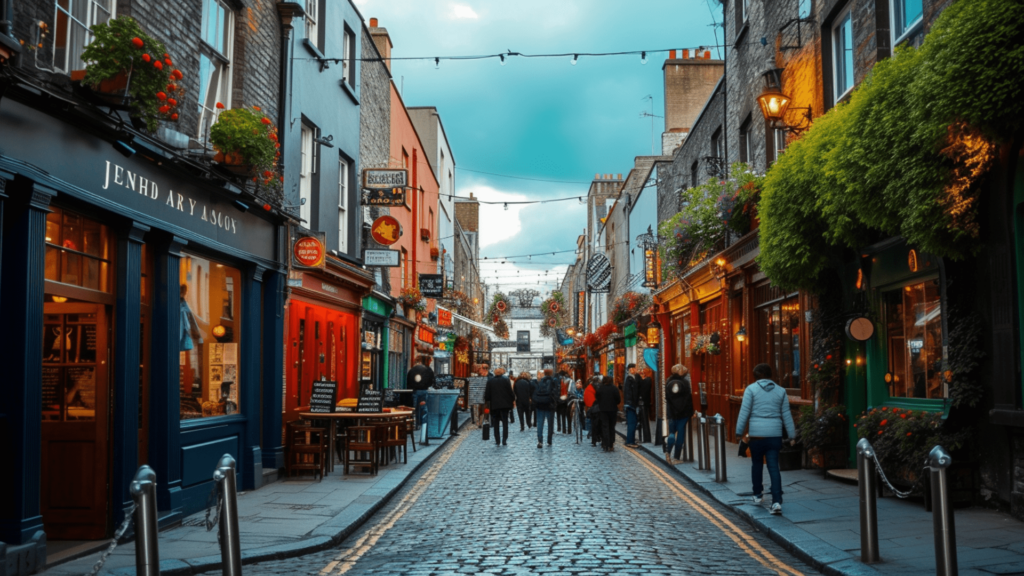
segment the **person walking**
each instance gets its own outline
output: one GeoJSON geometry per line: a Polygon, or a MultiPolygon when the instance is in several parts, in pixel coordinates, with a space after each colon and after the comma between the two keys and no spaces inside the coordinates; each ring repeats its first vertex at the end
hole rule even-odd
{"type": "Polygon", "coordinates": [[[504,368],[495,368],[495,375],[487,380],[484,395],[484,401],[490,403],[491,426],[494,434],[496,445],[507,445],[508,431],[508,415],[515,402],[515,395],[510,380],[504,376],[504,368]]]}
{"type": "Polygon", "coordinates": [[[523,372],[517,378],[514,384],[513,388],[516,399],[515,404],[519,419],[521,432],[527,428],[532,428],[532,422],[530,421],[531,405],[531,399],[533,388],[529,372],[523,372]]]}
{"type": "Polygon", "coordinates": [[[536,420],[538,448],[543,448],[543,439],[545,426],[547,422],[547,445],[552,445],[555,424],[554,419],[554,411],[556,406],[557,394],[559,390],[559,379],[553,375],[553,371],[549,368],[544,370],[544,377],[537,384],[532,395],[532,399],[537,413],[536,420]]]}
{"type": "Polygon", "coordinates": [[[610,452],[614,450],[615,426],[619,402],[621,401],[621,395],[614,383],[613,377],[605,376],[601,387],[597,390],[596,399],[599,408],[601,423],[601,431],[602,447],[605,452],[610,452]]]}
{"type": "Polygon", "coordinates": [[[669,433],[665,440],[664,451],[666,462],[671,465],[679,463],[682,450],[684,445],[686,424],[694,412],[691,383],[687,367],[681,364],[677,364],[672,367],[672,374],[665,383],[666,413],[669,424],[669,433]]]}
{"type": "Polygon", "coordinates": [[[419,429],[423,422],[426,412],[426,402],[427,390],[433,387],[435,382],[435,376],[433,371],[430,367],[431,357],[423,354],[419,359],[420,363],[411,368],[407,374],[407,388],[413,390],[413,403],[415,410],[416,429],[419,429]]]}
{"type": "Polygon", "coordinates": [[[569,400],[568,393],[569,383],[563,371],[556,374],[559,391],[556,410],[557,424],[557,432],[562,433],[568,433],[567,413],[569,400]]]}
{"type": "Polygon", "coordinates": [[[748,433],[752,467],[753,503],[761,503],[763,498],[763,475],[764,463],[767,463],[771,484],[772,504],[770,510],[773,515],[782,514],[782,487],[779,466],[779,455],[783,440],[783,431],[787,434],[792,445],[795,438],[795,428],[790,409],[789,397],[784,389],[771,380],[772,370],[768,364],[761,363],[754,367],[753,374],[756,381],[745,389],[737,422],[736,433],[737,437],[742,437],[744,433],[748,433]]]}
{"type": "Polygon", "coordinates": [[[584,431],[587,431],[586,420],[586,411],[584,401],[584,394],[583,385],[581,380],[576,380],[574,387],[571,388],[571,399],[576,400],[573,404],[574,410],[570,416],[571,420],[575,420],[575,425],[584,431]]]}
{"type": "Polygon", "coordinates": [[[593,376],[588,380],[588,384],[584,392],[584,403],[588,426],[588,436],[591,440],[592,447],[597,445],[599,438],[598,408],[596,405],[596,392],[598,383],[601,377],[599,376],[593,376]]]}
{"type": "Polygon", "coordinates": [[[626,443],[626,448],[637,448],[636,439],[636,431],[638,420],[637,415],[640,399],[640,385],[635,364],[631,363],[627,365],[628,374],[625,376],[623,391],[624,412],[625,412],[627,428],[626,443]]]}
{"type": "Polygon", "coordinates": [[[642,372],[643,377],[639,382],[639,392],[640,404],[638,412],[638,425],[639,443],[649,443],[652,441],[650,424],[650,417],[654,410],[654,405],[652,399],[654,381],[653,377],[654,371],[650,368],[645,368],[642,372]]]}

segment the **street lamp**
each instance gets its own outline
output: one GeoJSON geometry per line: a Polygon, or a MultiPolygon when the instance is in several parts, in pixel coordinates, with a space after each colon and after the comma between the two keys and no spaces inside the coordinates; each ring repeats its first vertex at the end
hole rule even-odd
{"type": "Polygon", "coordinates": [[[804,117],[799,125],[791,126],[785,122],[784,117],[790,108],[791,98],[782,92],[781,83],[781,75],[782,69],[773,69],[763,73],[765,87],[757,99],[763,115],[772,127],[787,130],[791,132],[801,132],[807,128],[812,118],[812,110],[811,106],[794,108],[794,110],[805,110],[804,117]]]}
{"type": "Polygon", "coordinates": [[[741,326],[739,330],[735,335],[738,342],[745,342],[747,335],[745,328],[745,327],[741,326]]]}

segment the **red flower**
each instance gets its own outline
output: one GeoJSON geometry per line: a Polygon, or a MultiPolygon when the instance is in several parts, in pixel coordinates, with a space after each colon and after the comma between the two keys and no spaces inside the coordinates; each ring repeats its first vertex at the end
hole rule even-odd
{"type": "Polygon", "coordinates": [[[280,182],[284,183],[284,177],[282,174],[280,177],[280,182]]]}
{"type": "Polygon", "coordinates": [[[168,100],[167,100],[170,106],[177,106],[178,102],[173,98],[168,98],[168,100]]]}
{"type": "Polygon", "coordinates": [[[167,100],[167,94],[161,91],[156,94],[157,99],[161,101],[163,101],[167,100]]]}
{"type": "Polygon", "coordinates": [[[141,58],[142,58],[143,61],[148,63],[149,62],[151,61],[151,58],[149,54],[143,54],[141,58]]]}
{"type": "Polygon", "coordinates": [[[826,360],[830,360],[832,359],[832,355],[827,355],[826,358],[826,360]]]}
{"type": "Polygon", "coordinates": [[[261,111],[261,107],[255,105],[254,104],[253,109],[257,111],[261,111]]]}
{"type": "Polygon", "coordinates": [[[268,125],[272,123],[271,122],[268,118],[264,117],[261,120],[261,121],[264,125],[268,125]]]}
{"type": "Polygon", "coordinates": [[[173,92],[177,90],[177,87],[173,84],[168,84],[166,87],[167,91],[169,92],[173,92]]]}
{"type": "Polygon", "coordinates": [[[278,142],[279,143],[275,143],[275,148],[280,148],[280,143],[278,142]]]}
{"type": "Polygon", "coordinates": [[[880,408],[883,410],[881,411],[887,411],[887,409],[889,408],[885,407],[880,408]]]}
{"type": "Polygon", "coordinates": [[[912,435],[911,431],[910,433],[909,431],[906,435],[909,437],[912,435]]]}
{"type": "Polygon", "coordinates": [[[165,63],[169,66],[173,65],[172,60],[169,58],[165,58],[164,60],[164,64],[165,63]]]}
{"type": "Polygon", "coordinates": [[[176,113],[175,113],[171,115],[171,120],[175,121],[178,120],[179,115],[176,113]]]}
{"type": "Polygon", "coordinates": [[[271,140],[277,142],[278,140],[278,136],[274,133],[272,133],[267,137],[271,140]]]}
{"type": "Polygon", "coordinates": [[[176,79],[180,80],[183,78],[183,74],[180,70],[174,69],[176,70],[173,70],[172,74],[176,79]]]}
{"type": "Polygon", "coordinates": [[[899,416],[903,419],[906,419],[907,417],[907,415],[906,414],[902,414],[899,416]]]}
{"type": "Polygon", "coordinates": [[[225,107],[221,102],[217,102],[215,106],[218,109],[224,109],[225,107]]]}
{"type": "Polygon", "coordinates": [[[163,56],[165,58],[170,58],[168,53],[164,53],[163,56]]]}
{"type": "Polygon", "coordinates": [[[159,108],[159,112],[165,114],[167,114],[170,110],[170,106],[166,105],[164,105],[159,108]]]}
{"type": "Polygon", "coordinates": [[[144,44],[143,40],[137,37],[134,37],[131,41],[132,44],[135,48],[140,49],[144,46],[144,44]]]}
{"type": "Polygon", "coordinates": [[[268,171],[264,171],[263,176],[269,178],[271,175],[272,177],[272,172],[268,171]]]}
{"type": "Polygon", "coordinates": [[[880,430],[878,431],[878,435],[880,435],[884,433],[882,432],[884,431],[880,430]]]}
{"type": "Polygon", "coordinates": [[[155,68],[156,67],[158,70],[162,70],[163,66],[161,62],[159,61],[154,61],[153,63],[155,68]]]}

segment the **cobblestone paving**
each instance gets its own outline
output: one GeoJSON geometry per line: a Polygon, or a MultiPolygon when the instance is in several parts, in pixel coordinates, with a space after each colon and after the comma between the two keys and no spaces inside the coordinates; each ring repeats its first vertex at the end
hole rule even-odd
{"type": "Polygon", "coordinates": [[[513,428],[508,446],[496,447],[493,441],[483,442],[478,429],[470,428],[419,472],[391,502],[337,549],[297,558],[245,566],[246,575],[309,574],[383,574],[387,575],[480,574],[808,574],[817,573],[727,511],[713,505],[646,460],[618,444],[614,453],[604,453],[588,443],[576,445],[570,436],[556,434],[554,446],[537,449],[535,432],[513,428]]]}

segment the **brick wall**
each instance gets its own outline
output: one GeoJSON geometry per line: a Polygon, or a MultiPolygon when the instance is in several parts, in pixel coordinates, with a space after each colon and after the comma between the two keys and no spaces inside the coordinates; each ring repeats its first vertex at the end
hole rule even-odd
{"type": "MultiPolygon", "coordinates": [[[[391,75],[384,62],[368,60],[381,57],[371,37],[369,30],[364,25],[361,29],[361,52],[360,57],[364,59],[360,68],[360,141],[359,145],[360,162],[361,168],[387,167],[389,161],[391,104],[390,89],[391,75]]],[[[368,224],[381,215],[389,213],[389,209],[385,207],[363,207],[363,221],[368,224]]],[[[380,249],[385,248],[374,241],[366,228],[364,232],[364,246],[369,249],[380,249]]],[[[388,275],[385,269],[384,278],[388,275]]],[[[361,182],[361,175],[357,181],[361,182]]]]}
{"type": "Polygon", "coordinates": [[[462,229],[467,232],[479,232],[479,203],[475,201],[457,201],[455,205],[455,216],[462,229]]]}

